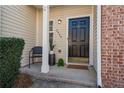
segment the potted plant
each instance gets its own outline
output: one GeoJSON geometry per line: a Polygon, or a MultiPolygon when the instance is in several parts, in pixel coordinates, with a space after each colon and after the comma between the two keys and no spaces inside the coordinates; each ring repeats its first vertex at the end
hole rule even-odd
{"type": "Polygon", "coordinates": [[[56,45],[50,42],[50,54],[54,54],[54,50],[53,52],[55,46],[56,45]]]}
{"type": "Polygon", "coordinates": [[[60,66],[64,66],[64,61],[61,57],[58,61],[57,65],[60,67],[60,66]]]}

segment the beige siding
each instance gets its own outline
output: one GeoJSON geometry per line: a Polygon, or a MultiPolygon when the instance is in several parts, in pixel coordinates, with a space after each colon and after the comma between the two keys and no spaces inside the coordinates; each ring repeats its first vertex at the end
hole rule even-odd
{"type": "Polygon", "coordinates": [[[42,10],[38,9],[37,10],[37,14],[36,12],[37,20],[37,28],[36,41],[36,45],[41,46],[42,46],[42,38],[43,32],[42,34],[43,28],[43,14],[42,10]]]}
{"type": "Polygon", "coordinates": [[[23,58],[22,61],[22,66],[27,64],[28,62],[28,53],[30,49],[34,46],[35,46],[36,38],[36,9],[34,7],[30,6],[2,6],[2,36],[13,37],[17,37],[22,38],[24,39],[26,44],[25,45],[25,46],[22,57],[23,58]]]}
{"type": "Polygon", "coordinates": [[[96,21],[97,19],[96,20],[97,16],[96,5],[95,7],[94,5],[93,10],[93,62],[95,70],[97,69],[97,23],[96,21]]]}
{"type": "Polygon", "coordinates": [[[57,57],[57,61],[59,58],[63,58],[66,62],[66,46],[67,42],[66,44],[67,39],[66,35],[68,31],[67,28],[67,18],[72,17],[76,17],[81,16],[79,17],[92,14],[92,6],[57,6],[50,9],[50,20],[53,20],[54,22],[54,29],[53,27],[54,31],[54,43],[56,44],[55,51],[57,57]],[[62,23],[60,24],[58,24],[58,19],[61,19],[62,21],[62,23]],[[55,31],[58,30],[60,34],[62,37],[63,38],[60,38],[57,32],[55,31]],[[60,48],[62,52],[60,54],[58,51],[60,48]]]}

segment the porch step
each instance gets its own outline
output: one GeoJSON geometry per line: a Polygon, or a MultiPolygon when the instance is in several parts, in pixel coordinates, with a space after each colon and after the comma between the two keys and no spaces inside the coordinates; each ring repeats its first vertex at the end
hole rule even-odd
{"type": "Polygon", "coordinates": [[[41,80],[54,81],[63,82],[67,83],[80,85],[86,87],[92,87],[90,88],[95,87],[96,87],[96,84],[95,83],[91,83],[83,81],[79,81],[70,79],[60,78],[59,76],[59,78],[54,76],[42,73],[37,74],[34,72],[27,71],[23,71],[21,72],[26,73],[32,76],[34,79],[41,80]]]}
{"type": "Polygon", "coordinates": [[[67,68],[77,69],[81,69],[88,70],[88,65],[77,65],[69,64],[68,63],[67,68]]]}

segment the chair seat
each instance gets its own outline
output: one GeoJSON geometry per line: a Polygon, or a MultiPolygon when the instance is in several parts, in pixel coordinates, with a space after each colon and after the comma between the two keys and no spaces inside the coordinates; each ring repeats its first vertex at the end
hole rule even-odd
{"type": "Polygon", "coordinates": [[[40,54],[34,54],[30,57],[42,57],[42,55],[40,54]]]}

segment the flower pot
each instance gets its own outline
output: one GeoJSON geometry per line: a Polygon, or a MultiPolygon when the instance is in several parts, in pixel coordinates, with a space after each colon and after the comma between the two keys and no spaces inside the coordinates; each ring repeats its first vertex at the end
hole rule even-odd
{"type": "Polygon", "coordinates": [[[54,66],[56,64],[55,60],[56,62],[55,54],[49,54],[49,64],[50,66],[54,66]]]}
{"type": "Polygon", "coordinates": [[[54,51],[50,51],[50,54],[54,54],[54,51]]]}

